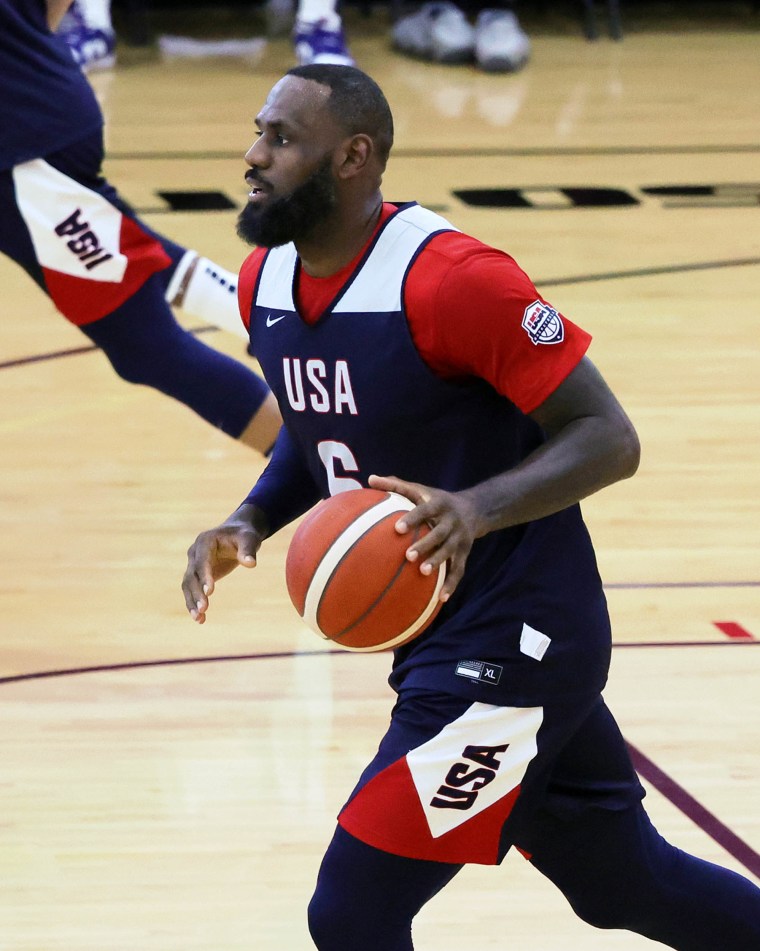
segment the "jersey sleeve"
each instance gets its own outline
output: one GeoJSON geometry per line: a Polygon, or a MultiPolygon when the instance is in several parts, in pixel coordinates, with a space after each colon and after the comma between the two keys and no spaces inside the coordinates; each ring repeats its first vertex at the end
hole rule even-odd
{"type": "Polygon", "coordinates": [[[286,428],[282,425],[272,452],[269,463],[244,501],[258,506],[267,516],[270,536],[306,512],[321,499],[320,492],[310,473],[303,457],[286,428]]]}
{"type": "Polygon", "coordinates": [[[539,294],[531,280],[510,256],[457,231],[436,235],[411,267],[403,293],[411,334],[423,359],[435,373],[447,378],[481,377],[525,413],[530,413],[555,391],[583,357],[591,341],[590,335],[566,318],[539,294]]]}
{"type": "Polygon", "coordinates": [[[250,317],[254,293],[256,285],[266,252],[264,248],[256,248],[244,261],[240,270],[237,291],[239,309],[241,318],[246,330],[250,332],[250,317]]]}

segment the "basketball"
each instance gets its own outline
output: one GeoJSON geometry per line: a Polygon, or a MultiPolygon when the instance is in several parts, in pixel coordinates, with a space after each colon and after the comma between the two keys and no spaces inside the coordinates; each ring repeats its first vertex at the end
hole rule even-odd
{"type": "Polygon", "coordinates": [[[362,488],[341,493],[321,502],[308,514],[295,531],[286,557],[286,580],[289,596],[300,616],[319,635],[350,651],[367,652],[394,649],[416,637],[431,623],[441,606],[439,595],[445,575],[445,564],[429,575],[421,574],[418,563],[409,562],[405,557],[406,549],[429,528],[423,527],[402,535],[393,528],[401,514],[414,508],[414,504],[396,493],[362,488]]]}

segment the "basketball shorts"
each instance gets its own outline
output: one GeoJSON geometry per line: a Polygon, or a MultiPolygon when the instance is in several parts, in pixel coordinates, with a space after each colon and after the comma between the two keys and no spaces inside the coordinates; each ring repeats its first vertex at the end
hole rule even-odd
{"type": "Polygon", "coordinates": [[[167,268],[184,253],[184,249],[160,238],[138,219],[99,172],[102,155],[102,141],[100,135],[90,137],[52,156],[30,160],[0,173],[0,250],[21,265],[48,294],[59,311],[70,321],[79,326],[93,322],[112,312],[134,294],[152,274],[167,268]]]}
{"type": "Polygon", "coordinates": [[[586,701],[539,707],[496,706],[426,691],[403,691],[394,708],[389,729],[339,817],[339,824],[357,839],[380,850],[408,858],[459,864],[499,864],[513,844],[540,842],[541,815],[570,819],[589,809],[621,810],[639,802],[644,795],[617,725],[599,695],[586,701]]]}

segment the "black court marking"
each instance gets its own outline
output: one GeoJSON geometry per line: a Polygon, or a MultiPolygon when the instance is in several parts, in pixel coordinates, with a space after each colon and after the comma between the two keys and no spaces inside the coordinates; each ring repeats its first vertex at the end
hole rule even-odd
{"type": "Polygon", "coordinates": [[[157,194],[167,203],[167,210],[174,212],[220,211],[234,209],[238,207],[224,192],[217,190],[190,190],[182,191],[158,190],[157,194]]]}
{"type": "Polygon", "coordinates": [[[568,207],[580,208],[637,206],[641,202],[633,195],[624,189],[605,187],[557,186],[522,186],[518,188],[506,187],[476,187],[453,190],[452,194],[465,204],[472,207],[546,210],[564,210],[568,207]],[[555,201],[546,205],[542,202],[537,205],[525,196],[526,192],[562,195],[569,206],[562,201],[555,201]]]}

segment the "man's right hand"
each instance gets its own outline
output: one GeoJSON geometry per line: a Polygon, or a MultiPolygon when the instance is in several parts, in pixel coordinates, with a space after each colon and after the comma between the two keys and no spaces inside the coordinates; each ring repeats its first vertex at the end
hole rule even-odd
{"type": "Polygon", "coordinates": [[[216,581],[226,576],[239,565],[251,568],[256,566],[256,555],[266,532],[257,523],[256,513],[251,506],[244,505],[222,525],[201,533],[188,550],[188,562],[182,583],[182,588],[187,609],[192,619],[200,624],[205,623],[210,597],[214,590],[216,581]]]}

